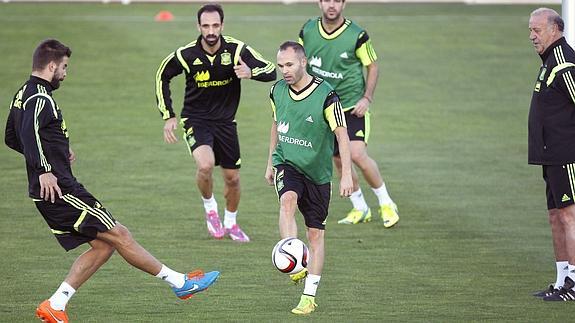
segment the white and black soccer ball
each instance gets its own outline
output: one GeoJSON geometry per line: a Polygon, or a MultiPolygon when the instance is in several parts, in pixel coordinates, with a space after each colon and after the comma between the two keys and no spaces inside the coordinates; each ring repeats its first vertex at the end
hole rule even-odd
{"type": "Polygon", "coordinates": [[[285,238],[278,242],[273,249],[272,254],[272,261],[274,265],[280,272],[288,274],[294,274],[299,272],[306,268],[309,261],[309,253],[308,248],[304,242],[296,238],[285,238]]]}

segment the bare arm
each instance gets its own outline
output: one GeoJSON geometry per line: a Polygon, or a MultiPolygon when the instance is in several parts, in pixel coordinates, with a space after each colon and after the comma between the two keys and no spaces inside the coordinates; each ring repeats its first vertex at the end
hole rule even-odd
{"type": "Polygon", "coordinates": [[[340,196],[345,197],[350,196],[353,191],[353,185],[351,171],[350,144],[346,127],[338,127],[333,131],[337,139],[338,145],[342,166],[342,174],[340,182],[340,196]]]}
{"type": "Polygon", "coordinates": [[[363,117],[369,108],[369,104],[373,101],[373,97],[377,83],[379,74],[377,62],[373,62],[365,68],[367,69],[366,77],[366,88],[363,96],[356,104],[355,109],[351,113],[359,117],[363,117]]]}
{"type": "Polygon", "coordinates": [[[274,179],[272,160],[272,154],[277,144],[277,122],[273,121],[270,132],[270,143],[268,159],[265,175],[265,178],[269,185],[273,185],[274,179]]]}

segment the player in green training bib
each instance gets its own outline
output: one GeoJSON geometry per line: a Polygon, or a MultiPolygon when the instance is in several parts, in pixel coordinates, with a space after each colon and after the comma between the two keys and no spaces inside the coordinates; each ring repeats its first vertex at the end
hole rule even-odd
{"type": "MultiPolygon", "coordinates": [[[[299,42],[304,46],[308,60],[308,72],[325,80],[332,85],[339,96],[345,113],[351,153],[353,163],[360,169],[364,177],[378,198],[379,202],[379,210],[385,227],[390,227],[396,224],[399,218],[396,204],[390,198],[376,162],[367,153],[367,146],[370,130],[370,121],[369,106],[372,102],[378,76],[377,56],[366,31],[361,27],[350,20],[343,17],[342,13],[345,6],[345,0],[319,0],[319,6],[322,11],[322,16],[312,19],[305,23],[299,34],[299,42]],[[363,72],[364,66],[367,72],[365,79],[363,72]]],[[[341,219],[338,223],[345,224],[353,224],[371,221],[371,211],[364,198],[359,183],[357,173],[352,170],[352,174],[354,191],[351,196],[353,208],[345,218],[341,219]]],[[[335,145],[334,161],[340,175],[341,161],[335,145]]]]}
{"type": "Polygon", "coordinates": [[[272,124],[270,136],[270,150],[265,177],[270,185],[274,185],[280,201],[279,227],[281,238],[297,237],[297,229],[295,214],[297,207],[304,216],[311,259],[307,269],[290,277],[295,283],[305,279],[304,291],[299,303],[291,312],[300,315],[312,313],[317,306],[315,298],[323,267],[324,257],[324,232],[331,192],[332,160],[334,145],[334,134],[337,139],[342,165],[342,175],[340,185],[340,195],[347,196],[352,193],[351,162],[345,117],[338,96],[330,85],[321,79],[310,75],[306,72],[307,61],[304,49],[298,42],[288,41],[281,45],[278,53],[277,64],[283,76],[271,89],[270,97],[274,120],[272,124]]]}

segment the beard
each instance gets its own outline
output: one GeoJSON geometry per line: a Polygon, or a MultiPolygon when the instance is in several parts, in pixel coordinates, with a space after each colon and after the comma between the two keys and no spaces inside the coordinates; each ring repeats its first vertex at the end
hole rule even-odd
{"type": "Polygon", "coordinates": [[[215,46],[217,43],[219,39],[220,38],[214,35],[209,35],[207,36],[202,36],[202,37],[207,44],[211,47],[215,46]]]}
{"type": "Polygon", "coordinates": [[[58,75],[54,75],[50,83],[54,90],[58,89],[60,86],[62,80],[60,76],[58,75]]]}

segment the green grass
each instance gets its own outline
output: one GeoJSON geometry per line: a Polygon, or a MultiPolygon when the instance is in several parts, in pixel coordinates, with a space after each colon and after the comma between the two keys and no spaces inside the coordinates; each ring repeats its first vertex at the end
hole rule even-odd
{"type": "MultiPolygon", "coordinates": [[[[374,103],[369,153],[378,161],[388,187],[400,210],[401,222],[389,231],[378,221],[366,225],[338,226],[335,222],[349,209],[349,202],[333,195],[327,231],[327,259],[318,296],[319,310],[304,321],[466,322],[471,321],[567,321],[572,317],[565,304],[546,304],[529,295],[554,279],[554,261],[545,207],[544,186],[539,168],[526,165],[526,120],[532,89],[540,61],[528,41],[527,17],[535,6],[375,5],[348,4],[347,15],[368,29],[380,58],[380,80],[374,103]]],[[[222,271],[221,280],[209,291],[188,302],[178,301],[163,283],[130,267],[117,255],[84,285],[69,304],[70,319],[81,322],[300,321],[288,312],[296,304],[303,287],[294,287],[271,266],[270,251],[278,239],[276,195],[263,179],[271,118],[267,95],[270,84],[245,81],[238,118],[242,149],[242,197],[239,219],[254,242],[245,245],[209,240],[202,217],[203,210],[193,176],[196,169],[183,144],[167,146],[162,140],[162,121],[155,107],[154,78],[158,64],[170,51],[196,38],[195,5],[9,4],[0,4],[0,99],[5,107],[28,74],[32,51],[40,40],[54,36],[73,48],[68,78],[54,96],[64,112],[78,160],[73,168],[76,176],[121,222],[130,227],[136,239],[170,267],[183,271],[198,267],[222,271]],[[177,19],[170,23],[153,23],[153,15],[162,9],[172,10],[177,19]]],[[[23,158],[4,147],[0,151],[0,322],[33,322],[33,308],[56,289],[76,256],[86,248],[63,253],[28,197],[23,158]]],[[[304,20],[319,13],[316,5],[226,5],[226,33],[245,41],[273,61],[277,48],[282,41],[295,38],[304,20]]],[[[180,78],[172,88],[177,107],[181,104],[184,83],[180,78]]],[[[216,170],[216,196],[223,207],[221,178],[216,170]]],[[[369,204],[375,206],[376,200],[363,183],[369,204]]],[[[5,124],[6,110],[0,114],[0,124],[5,124]]]]}

